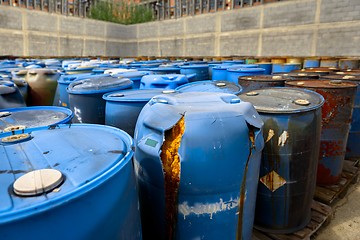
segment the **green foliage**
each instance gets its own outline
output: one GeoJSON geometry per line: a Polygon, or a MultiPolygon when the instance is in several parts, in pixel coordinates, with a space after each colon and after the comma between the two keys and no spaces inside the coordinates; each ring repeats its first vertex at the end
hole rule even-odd
{"type": "Polygon", "coordinates": [[[113,3],[102,1],[100,1],[91,7],[89,17],[94,19],[106,21],[123,24],[134,24],[139,23],[148,22],[153,20],[153,14],[151,10],[142,5],[137,5],[132,2],[128,2],[122,1],[117,3],[113,3]]]}

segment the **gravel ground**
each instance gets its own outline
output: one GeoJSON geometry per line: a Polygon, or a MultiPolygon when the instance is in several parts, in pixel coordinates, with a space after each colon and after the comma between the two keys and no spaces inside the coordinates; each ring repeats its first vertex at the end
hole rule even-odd
{"type": "Polygon", "coordinates": [[[322,227],[315,235],[314,239],[319,240],[355,240],[360,239],[360,183],[358,182],[350,187],[346,196],[346,197],[340,200],[335,204],[334,211],[334,215],[329,225],[322,227]]]}

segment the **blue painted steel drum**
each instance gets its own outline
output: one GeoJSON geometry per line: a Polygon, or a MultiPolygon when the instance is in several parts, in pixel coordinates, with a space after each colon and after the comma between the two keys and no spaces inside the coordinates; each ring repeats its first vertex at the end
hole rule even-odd
{"type": "Polygon", "coordinates": [[[21,107],[25,107],[26,105],[23,97],[19,89],[13,82],[7,81],[1,81],[0,79],[0,109],[9,108],[21,107]]]}
{"type": "Polygon", "coordinates": [[[303,68],[315,68],[320,67],[320,60],[318,59],[304,59],[303,64],[303,68]]]}
{"type": "Polygon", "coordinates": [[[336,184],[340,181],[342,172],[351,120],[356,92],[357,84],[343,81],[319,79],[320,80],[294,81],[287,81],[286,86],[305,88],[311,90],[315,91],[323,96],[325,100],[325,102],[322,108],[322,127],[320,147],[317,175],[317,185],[331,185],[336,184]]]}
{"type": "Polygon", "coordinates": [[[32,69],[27,72],[26,79],[25,79],[28,84],[28,89],[27,106],[36,106],[53,105],[54,100],[57,86],[57,81],[61,75],[59,73],[53,70],[47,69],[32,69]]]}
{"type": "Polygon", "coordinates": [[[261,153],[263,147],[262,122],[258,114],[250,103],[242,102],[236,95],[221,93],[190,92],[154,96],[141,112],[137,121],[135,133],[135,152],[134,161],[137,180],[139,186],[143,233],[145,239],[237,239],[251,239],[255,206],[255,202],[261,153]]]}
{"type": "Polygon", "coordinates": [[[356,160],[360,159],[360,86],[359,88],[360,80],[360,76],[346,75],[327,75],[329,76],[324,76],[323,79],[339,80],[348,81],[355,83],[358,85],[354,102],[353,112],[351,121],[351,125],[348,137],[346,148],[346,152],[345,159],[356,160]]]}
{"type": "Polygon", "coordinates": [[[178,67],[161,67],[161,66],[157,68],[151,68],[151,71],[155,74],[180,74],[180,68],[178,67]]]}
{"type": "MultiPolygon", "coordinates": [[[[209,78],[208,65],[198,64],[194,64],[192,65],[188,65],[180,66],[180,73],[183,74],[187,75],[189,74],[193,74],[195,73],[196,75],[194,79],[194,81],[198,81],[209,80],[209,78]]],[[[189,80],[190,82],[190,79],[189,80]]]]}
{"type": "Polygon", "coordinates": [[[238,78],[243,76],[260,75],[261,75],[265,73],[265,70],[261,68],[230,68],[228,69],[227,70],[227,76],[226,80],[231,82],[238,83],[238,78]]]}
{"type": "Polygon", "coordinates": [[[212,81],[208,80],[210,81],[201,81],[185,84],[176,88],[176,91],[183,92],[219,92],[233,94],[238,94],[242,92],[242,87],[238,84],[232,82],[217,80],[219,81],[212,81]]]}
{"type": "Polygon", "coordinates": [[[252,76],[248,76],[240,77],[239,76],[238,83],[243,88],[243,92],[249,92],[258,89],[274,87],[284,87],[286,79],[281,76],[265,75],[256,75],[252,76]]]}
{"type": "Polygon", "coordinates": [[[352,69],[359,69],[359,59],[340,59],[339,62],[339,68],[343,70],[352,69]]]}
{"type": "Polygon", "coordinates": [[[70,83],[81,80],[89,78],[111,76],[107,74],[82,73],[84,74],[67,74],[61,75],[59,79],[58,80],[58,84],[57,89],[59,93],[59,97],[58,101],[55,105],[70,108],[69,97],[67,90],[67,86],[68,87],[70,83]]]}
{"type": "Polygon", "coordinates": [[[0,114],[0,133],[4,134],[6,133],[10,134],[17,131],[21,132],[25,129],[29,129],[31,130],[36,128],[47,127],[60,124],[69,123],[73,117],[72,111],[66,108],[53,106],[37,106],[33,107],[21,107],[13,108],[1,109],[0,114]]]}
{"type": "Polygon", "coordinates": [[[133,81],[133,87],[134,89],[138,89],[140,88],[140,84],[142,77],[153,73],[149,71],[135,71],[133,72],[129,72],[119,73],[112,76],[117,77],[121,77],[131,79],[129,80],[133,81]]]}
{"type": "Polygon", "coordinates": [[[279,73],[290,72],[295,70],[299,70],[301,68],[301,64],[297,63],[284,63],[282,64],[273,64],[272,67],[272,73],[279,73]]]}
{"type": "Polygon", "coordinates": [[[105,109],[106,101],[101,97],[106,93],[126,89],[132,88],[133,83],[130,79],[126,78],[103,77],[91,78],[77,81],[70,84],[67,89],[69,96],[70,109],[74,112],[74,117],[73,122],[80,123],[90,123],[105,124],[105,109]]]}
{"type": "Polygon", "coordinates": [[[119,128],[123,130],[133,137],[134,135],[135,127],[138,116],[140,112],[147,102],[154,96],[169,92],[174,92],[169,90],[161,89],[131,89],[108,93],[103,96],[103,99],[106,100],[105,117],[105,124],[119,128]]]}
{"type": "Polygon", "coordinates": [[[33,131],[28,134],[13,135],[7,138],[0,135],[0,168],[2,172],[0,176],[0,210],[0,238],[4,240],[9,239],[46,239],[50,236],[54,239],[87,239],[91,240],[106,239],[142,239],[138,198],[133,167],[131,159],[133,155],[133,140],[129,135],[118,129],[106,126],[81,124],[73,125],[60,125],[53,129],[44,129],[33,131]]]}
{"type": "Polygon", "coordinates": [[[319,154],[321,127],[321,107],[324,102],[324,98],[315,92],[303,89],[289,88],[264,88],[243,94],[239,96],[242,100],[252,103],[265,124],[263,129],[265,142],[265,146],[263,150],[260,171],[260,179],[258,187],[256,204],[255,227],[266,232],[287,234],[292,233],[304,228],[309,222],[311,218],[311,206],[315,191],[316,184],[317,162],[319,154]]]}
{"type": "Polygon", "coordinates": [[[273,63],[265,62],[267,63],[257,63],[258,67],[263,69],[265,70],[264,74],[268,75],[272,74],[272,71],[273,63]]]}
{"type": "Polygon", "coordinates": [[[179,74],[167,74],[165,75],[147,75],[142,77],[140,85],[140,89],[141,89],[161,88],[166,89],[174,89],[180,86],[189,82],[187,77],[185,75],[179,74]]]}

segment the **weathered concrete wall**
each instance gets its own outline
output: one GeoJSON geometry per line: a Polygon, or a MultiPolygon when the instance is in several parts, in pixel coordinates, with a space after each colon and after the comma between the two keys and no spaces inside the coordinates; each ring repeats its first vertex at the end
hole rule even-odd
{"type": "Polygon", "coordinates": [[[290,0],[281,2],[221,12],[192,16],[176,19],[127,26],[88,19],[82,19],[53,14],[10,7],[0,6],[0,55],[49,56],[166,56],[267,56],[282,55],[305,56],[360,56],[360,0],[290,0]]]}

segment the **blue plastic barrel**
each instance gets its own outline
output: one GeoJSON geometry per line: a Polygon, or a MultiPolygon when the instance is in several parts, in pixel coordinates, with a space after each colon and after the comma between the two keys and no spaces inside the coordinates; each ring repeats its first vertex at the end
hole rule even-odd
{"type": "Polygon", "coordinates": [[[272,73],[272,71],[273,63],[257,63],[257,64],[259,68],[263,68],[265,70],[264,74],[267,75],[273,74],[272,73]]]}
{"type": "Polygon", "coordinates": [[[272,73],[281,73],[290,72],[295,70],[299,70],[301,68],[301,64],[297,63],[274,63],[272,66],[272,73]]]}
{"type": "Polygon", "coordinates": [[[133,81],[133,87],[134,89],[138,89],[140,88],[140,84],[142,77],[153,73],[149,71],[135,71],[133,72],[129,72],[119,73],[112,76],[117,77],[121,77],[131,79],[129,80],[133,81]]]}
{"type": "Polygon", "coordinates": [[[226,80],[227,78],[227,69],[228,69],[230,65],[226,64],[219,64],[221,65],[216,65],[213,67],[212,68],[212,80],[226,80]]]}
{"type": "Polygon", "coordinates": [[[189,82],[187,77],[185,75],[179,74],[167,74],[163,75],[147,75],[142,77],[140,85],[140,89],[141,89],[161,88],[166,89],[174,89],[179,86],[180,86],[189,82]]]}
{"type": "Polygon", "coordinates": [[[133,82],[127,78],[101,77],[93,77],[95,78],[90,78],[73,82],[68,86],[67,91],[69,95],[69,99],[70,107],[74,114],[73,122],[82,123],[92,123],[105,124],[105,107],[106,103],[102,96],[106,93],[130,88],[133,86],[133,82]]]}
{"type": "Polygon", "coordinates": [[[209,78],[208,65],[198,64],[191,64],[193,65],[188,65],[180,66],[181,70],[180,71],[181,74],[185,74],[185,75],[189,74],[193,74],[195,73],[196,75],[194,79],[194,81],[198,81],[209,80],[209,78]]]}
{"type": "Polygon", "coordinates": [[[26,105],[23,97],[19,89],[13,82],[0,80],[0,109],[9,108],[21,107],[25,107],[26,105]]]}
{"type": "Polygon", "coordinates": [[[303,68],[316,68],[320,67],[320,60],[318,59],[304,59],[303,66],[303,68]]]}
{"type": "Polygon", "coordinates": [[[222,62],[225,64],[233,65],[238,64],[245,64],[245,60],[227,60],[222,62]]]}
{"type": "Polygon", "coordinates": [[[238,83],[238,78],[243,76],[260,75],[261,75],[265,73],[265,70],[261,68],[230,68],[228,69],[227,70],[227,76],[226,80],[231,82],[238,83]]]}
{"type": "Polygon", "coordinates": [[[111,75],[105,74],[104,74],[84,73],[80,74],[67,74],[61,75],[59,79],[58,80],[58,84],[57,89],[59,93],[59,96],[58,103],[54,104],[59,106],[66,107],[70,108],[69,100],[69,96],[67,91],[67,87],[68,87],[70,83],[80,80],[97,77],[95,78],[109,76],[111,75]]]}
{"type": "Polygon", "coordinates": [[[180,68],[178,67],[161,67],[161,66],[157,68],[151,68],[151,71],[155,74],[180,74],[180,68]]]}
{"type": "Polygon", "coordinates": [[[61,107],[49,106],[36,106],[34,107],[22,107],[2,109],[0,113],[0,134],[2,131],[3,135],[6,132],[10,134],[13,131],[19,130],[20,132],[24,129],[30,129],[53,126],[54,125],[66,123],[70,123],[73,116],[72,111],[66,108],[61,107]]]}
{"type": "Polygon", "coordinates": [[[105,117],[105,124],[119,128],[127,132],[130,136],[134,136],[135,125],[139,114],[142,109],[149,100],[154,96],[169,92],[174,92],[169,90],[161,89],[131,89],[108,93],[103,96],[103,99],[106,100],[105,117]]]}
{"type": "Polygon", "coordinates": [[[143,234],[145,239],[237,239],[251,239],[254,215],[261,151],[263,147],[262,122],[258,114],[250,103],[243,102],[235,95],[231,94],[207,92],[175,93],[153,97],[141,112],[137,121],[135,135],[135,144],[136,148],[134,161],[140,194],[143,234]]]}
{"type": "Polygon", "coordinates": [[[46,239],[50,236],[54,239],[87,239],[91,240],[106,239],[142,239],[138,201],[133,165],[131,159],[133,155],[133,140],[129,135],[118,129],[106,126],[79,124],[73,125],[60,125],[53,129],[44,129],[7,137],[0,136],[0,168],[3,172],[0,176],[0,239],[6,240],[35,239],[46,239]]]}
{"type": "Polygon", "coordinates": [[[210,81],[203,81],[193,82],[186,84],[183,85],[176,88],[176,91],[183,92],[219,92],[233,94],[238,94],[242,92],[242,87],[238,84],[232,82],[217,80],[219,81],[212,81],[208,80],[210,81]]]}
{"type": "Polygon", "coordinates": [[[302,229],[311,221],[311,207],[315,191],[317,167],[320,145],[321,123],[321,107],[324,103],[324,98],[318,93],[304,89],[288,88],[264,88],[243,94],[239,96],[242,100],[252,103],[264,122],[264,131],[265,146],[263,150],[260,171],[260,180],[258,188],[256,204],[255,227],[265,232],[286,234],[295,232],[302,229]]]}

